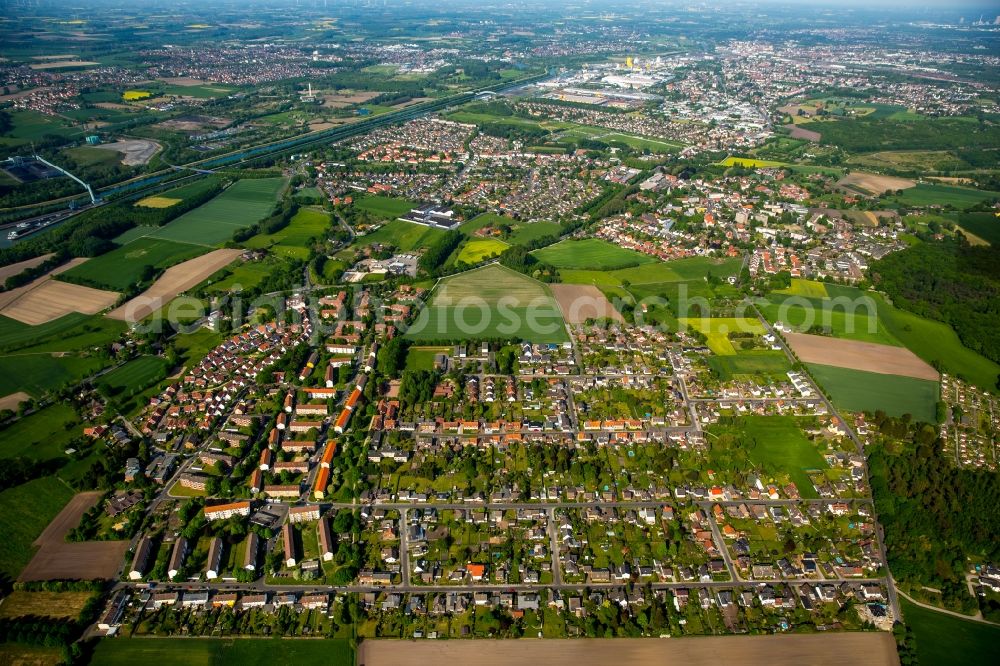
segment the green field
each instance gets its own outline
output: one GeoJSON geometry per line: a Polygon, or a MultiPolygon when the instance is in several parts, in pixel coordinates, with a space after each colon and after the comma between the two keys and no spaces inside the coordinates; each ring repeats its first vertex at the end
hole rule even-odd
{"type": "Polygon", "coordinates": [[[392,245],[404,252],[427,247],[447,232],[442,230],[400,220],[391,220],[374,231],[358,238],[356,243],[361,246],[376,244],[392,245]]]}
{"type": "Polygon", "coordinates": [[[783,162],[730,156],[718,163],[721,166],[727,167],[738,166],[749,168],[771,168],[787,166],[787,163],[783,162]]]}
{"type": "Polygon", "coordinates": [[[11,424],[0,432],[0,460],[21,457],[42,461],[63,457],[66,446],[73,437],[80,433],[79,421],[73,409],[65,403],[56,403],[11,424]]]}
{"type": "Polygon", "coordinates": [[[109,167],[119,163],[122,157],[122,154],[110,149],[105,149],[89,146],[78,146],[66,149],[62,152],[79,166],[84,168],[92,166],[98,166],[109,167]]]}
{"type": "Polygon", "coordinates": [[[963,229],[995,246],[1000,244],[1000,217],[991,212],[976,212],[959,214],[957,223],[963,229]]]}
{"type": "Polygon", "coordinates": [[[615,270],[594,270],[587,268],[576,269],[564,268],[558,271],[562,282],[576,284],[591,284],[599,286],[621,286],[626,281],[631,285],[659,284],[663,283],[697,281],[704,283],[706,277],[709,273],[721,279],[736,275],[743,261],[739,258],[718,260],[706,257],[693,257],[665,262],[653,260],[638,266],[615,270]]]}
{"type": "Polygon", "coordinates": [[[61,481],[53,477],[42,477],[0,492],[0,529],[5,537],[0,542],[0,575],[16,577],[32,558],[36,550],[32,544],[51,521],[73,497],[74,492],[61,481]]]}
{"type": "Polygon", "coordinates": [[[456,258],[456,262],[463,262],[467,264],[475,264],[488,258],[493,256],[497,256],[510,246],[503,241],[496,239],[473,239],[465,242],[460,249],[456,258]]]}
{"type": "Polygon", "coordinates": [[[958,664],[987,664],[995,661],[997,646],[1000,642],[1000,627],[961,619],[953,616],[917,606],[902,598],[900,603],[905,622],[912,630],[914,634],[917,656],[920,666],[952,666],[958,664]]]}
{"type": "Polygon", "coordinates": [[[161,664],[186,664],[190,666],[217,664],[239,664],[243,666],[273,666],[277,663],[296,664],[328,664],[332,666],[354,666],[354,651],[346,639],[271,639],[242,637],[238,639],[188,638],[105,638],[98,643],[91,663],[103,666],[133,666],[138,663],[161,664]]]}
{"type": "Polygon", "coordinates": [[[737,352],[728,337],[728,333],[739,332],[749,332],[757,334],[765,333],[763,324],[755,318],[679,318],[680,326],[693,328],[706,336],[708,347],[715,353],[721,355],[735,355],[737,352]]]}
{"type": "Polygon", "coordinates": [[[778,290],[774,293],[801,296],[823,299],[829,297],[825,284],[821,282],[797,278],[792,278],[791,285],[788,289],[778,290]]]}
{"type": "Polygon", "coordinates": [[[948,185],[919,183],[914,187],[903,190],[902,194],[893,198],[901,204],[912,206],[949,205],[958,209],[964,209],[986,200],[1000,198],[1000,192],[987,191],[948,185]]]}
{"type": "Polygon", "coordinates": [[[146,266],[151,266],[158,271],[208,252],[207,248],[189,244],[149,237],[145,237],[134,241],[76,266],[63,274],[68,277],[81,279],[89,284],[117,291],[124,290],[140,281],[146,266]]]}
{"type": "Polygon", "coordinates": [[[262,281],[276,268],[277,261],[269,259],[262,261],[249,261],[230,267],[231,272],[225,277],[213,283],[208,289],[214,292],[226,292],[235,290],[242,291],[254,288],[262,281]]]}
{"type": "Polygon", "coordinates": [[[582,240],[566,240],[535,251],[531,253],[540,261],[560,269],[587,269],[612,270],[652,263],[655,259],[646,255],[614,245],[606,241],[598,239],[586,239],[582,240]]]}
{"type": "Polygon", "coordinates": [[[513,232],[507,240],[510,244],[519,245],[526,244],[546,236],[558,236],[561,230],[561,226],[558,223],[545,221],[537,221],[539,222],[522,223],[515,227],[513,232]]]}
{"type": "Polygon", "coordinates": [[[801,496],[807,499],[818,497],[807,475],[807,471],[827,468],[827,464],[813,443],[806,436],[793,417],[783,416],[751,416],[738,419],[739,428],[753,444],[749,447],[748,456],[751,461],[770,474],[787,473],[798,489],[801,496]]]}
{"type": "Polygon", "coordinates": [[[12,355],[0,356],[0,397],[19,391],[24,391],[37,398],[47,392],[75,383],[99,370],[109,362],[96,356],[84,357],[70,355],[62,356],[54,356],[48,353],[34,353],[19,355],[25,352],[21,350],[12,355]]]}
{"type": "Polygon", "coordinates": [[[493,213],[484,213],[464,222],[458,226],[458,231],[469,237],[473,237],[475,232],[485,227],[498,227],[504,225],[514,227],[519,223],[513,219],[504,215],[500,215],[493,213]]]}
{"type": "Polygon", "coordinates": [[[769,297],[772,302],[758,306],[762,313],[770,322],[774,323],[779,321],[800,331],[811,330],[841,338],[896,346],[900,346],[899,341],[887,331],[879,317],[877,308],[856,307],[850,309],[835,305],[831,300],[814,300],[804,303],[801,298],[785,302],[785,298],[778,293],[769,297]]]}
{"type": "Polygon", "coordinates": [[[417,206],[417,204],[406,199],[372,195],[368,195],[356,200],[353,205],[359,209],[387,219],[395,219],[405,214],[417,206]]]}
{"type": "Polygon", "coordinates": [[[276,254],[301,259],[307,259],[310,251],[309,246],[312,239],[322,237],[330,225],[330,215],[322,210],[304,207],[299,209],[289,222],[287,226],[272,234],[258,234],[243,244],[247,248],[268,248],[276,254]]]}
{"type": "Polygon", "coordinates": [[[19,350],[42,351],[74,351],[103,345],[117,338],[127,328],[124,323],[101,316],[78,313],[71,313],[40,325],[32,326],[0,315],[0,350],[7,351],[19,350]]]}
{"type": "Polygon", "coordinates": [[[940,396],[939,382],[885,374],[874,373],[810,363],[808,370],[838,408],[850,411],[870,411],[881,410],[894,417],[909,413],[916,419],[930,423],[936,423],[936,406],[940,396]]]}
{"type": "Polygon", "coordinates": [[[407,370],[432,370],[434,366],[434,357],[438,354],[442,353],[447,354],[451,354],[452,348],[447,346],[427,347],[414,345],[409,348],[407,355],[405,366],[407,370]]]}
{"type": "Polygon", "coordinates": [[[153,356],[143,356],[129,361],[122,366],[100,377],[97,381],[97,385],[105,387],[113,392],[117,392],[126,390],[135,391],[140,390],[164,377],[167,369],[167,363],[165,359],[153,356]]]}
{"type": "Polygon", "coordinates": [[[543,283],[496,264],[492,264],[442,280],[434,290],[428,303],[405,335],[409,338],[416,340],[502,339],[516,338],[541,343],[563,342],[568,339],[562,315],[549,290],[543,283]]]}
{"type": "Polygon", "coordinates": [[[252,225],[269,215],[274,208],[279,193],[285,185],[285,178],[268,178],[240,180],[206,203],[188,212],[164,226],[150,233],[148,237],[206,246],[215,246],[231,239],[235,231],[252,225]]]}
{"type": "Polygon", "coordinates": [[[7,134],[0,138],[0,146],[16,147],[29,144],[33,141],[40,141],[46,134],[52,134],[67,137],[82,135],[82,131],[71,127],[63,120],[56,117],[29,110],[18,110],[9,112],[13,127],[7,134]]]}
{"type": "Polygon", "coordinates": [[[988,359],[964,346],[953,329],[945,323],[931,320],[889,305],[877,294],[873,296],[878,307],[880,321],[888,332],[923,360],[939,367],[946,373],[963,378],[984,390],[995,391],[1000,370],[1000,365],[988,359]]]}
{"type": "Polygon", "coordinates": [[[756,350],[752,351],[743,351],[729,355],[711,355],[707,360],[709,366],[722,381],[731,381],[735,379],[752,379],[758,381],[763,379],[776,380],[787,380],[786,374],[792,367],[784,352],[768,350],[756,350]]]}

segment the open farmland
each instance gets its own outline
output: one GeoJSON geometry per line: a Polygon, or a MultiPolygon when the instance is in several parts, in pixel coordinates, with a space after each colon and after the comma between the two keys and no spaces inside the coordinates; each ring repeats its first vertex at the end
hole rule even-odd
{"type": "Polygon", "coordinates": [[[354,653],[347,639],[292,639],[242,637],[238,639],[192,638],[109,638],[100,641],[94,654],[94,663],[109,666],[133,666],[138,663],[163,664],[239,664],[243,666],[273,666],[278,662],[284,663],[350,665],[354,664],[354,653]]]}
{"type": "Polygon", "coordinates": [[[981,190],[948,185],[920,183],[914,187],[903,191],[903,193],[895,198],[900,203],[911,206],[950,206],[957,209],[966,209],[988,199],[1000,198],[1000,192],[981,190]]]}
{"type": "Polygon", "coordinates": [[[0,309],[0,314],[30,325],[43,324],[74,312],[85,314],[95,314],[112,306],[121,295],[116,292],[102,290],[55,280],[47,279],[20,296],[15,301],[0,309]]]}
{"type": "Polygon", "coordinates": [[[420,313],[405,335],[412,340],[445,341],[476,338],[523,339],[541,343],[562,342],[568,339],[564,321],[555,301],[546,285],[500,265],[493,264],[444,279],[435,288],[428,304],[420,313]]]}
{"type": "Polygon", "coordinates": [[[829,296],[825,284],[817,281],[797,278],[791,279],[791,286],[787,289],[779,290],[775,293],[808,297],[813,298],[826,298],[829,296]]]}
{"type": "Polygon", "coordinates": [[[561,282],[579,284],[591,284],[599,286],[622,286],[625,281],[631,286],[642,285],[691,282],[698,281],[705,285],[705,279],[708,274],[724,279],[735,275],[739,270],[743,260],[737,258],[718,260],[706,257],[693,257],[663,262],[654,260],[635,266],[615,270],[577,269],[562,268],[559,272],[561,282]]]}
{"type": "Polygon", "coordinates": [[[40,549],[19,576],[20,581],[77,579],[81,580],[114,579],[129,545],[129,541],[67,542],[65,538],[69,531],[78,525],[84,513],[99,501],[102,495],[100,491],[77,493],[49,524],[33,544],[40,549]]]}
{"type": "Polygon", "coordinates": [[[76,351],[105,344],[118,337],[124,329],[124,325],[111,321],[99,316],[86,315],[81,313],[71,313],[40,325],[32,326],[0,315],[0,351],[26,350],[32,352],[57,352],[76,351]]]}
{"type": "Polygon", "coordinates": [[[895,375],[882,374],[818,364],[808,364],[809,371],[838,408],[850,411],[872,411],[881,410],[892,416],[901,416],[908,413],[918,420],[934,423],[936,419],[936,406],[940,396],[939,382],[895,375]]]}
{"type": "Polygon", "coordinates": [[[236,259],[242,252],[237,249],[220,249],[171,267],[144,292],[114,310],[107,315],[112,318],[132,322],[139,321],[160,309],[172,298],[200,283],[236,259]]]}
{"type": "Polygon", "coordinates": [[[611,270],[651,263],[655,261],[652,257],[620,247],[599,239],[586,239],[582,240],[566,240],[531,253],[540,261],[558,268],[611,270]]]}
{"type": "Polygon", "coordinates": [[[46,281],[58,275],[71,271],[88,262],[88,258],[75,258],[26,284],[0,293],[0,309],[9,305],[25,294],[41,285],[46,281]]]}
{"type": "Polygon", "coordinates": [[[737,353],[728,336],[732,333],[749,333],[760,334],[764,333],[763,323],[754,318],[679,318],[679,322],[682,327],[688,327],[702,333],[707,339],[707,345],[715,353],[721,355],[733,355],[737,353]]]}
{"type": "Polygon", "coordinates": [[[617,663],[633,666],[715,666],[722,664],[737,666],[766,663],[771,666],[856,666],[860,654],[866,666],[899,666],[893,635],[885,632],[816,633],[757,636],[716,636],[675,638],[663,640],[653,638],[464,640],[432,641],[365,640],[358,649],[358,663],[367,666],[422,666],[426,664],[475,664],[479,666],[507,666],[524,663],[537,663],[549,666],[600,666],[617,663]]]}
{"type": "Polygon", "coordinates": [[[746,168],[770,168],[786,166],[785,162],[739,157],[729,156],[719,163],[720,166],[727,167],[738,166],[746,168]]]}
{"type": "Polygon", "coordinates": [[[905,348],[879,344],[797,333],[786,333],[785,337],[789,345],[801,361],[808,364],[820,364],[884,374],[896,375],[928,380],[936,382],[939,378],[938,372],[912,352],[905,348]]]}
{"type": "Polygon", "coordinates": [[[0,573],[14,579],[33,557],[35,550],[33,543],[42,534],[46,527],[72,498],[73,492],[61,481],[53,477],[43,477],[0,492],[0,527],[5,537],[0,543],[0,573]]]}
{"type": "Polygon", "coordinates": [[[149,266],[154,270],[159,270],[207,252],[204,248],[187,244],[147,237],[141,238],[79,265],[65,272],[65,276],[92,286],[107,288],[112,290],[123,291],[140,281],[149,266]]]}
{"type": "Polygon", "coordinates": [[[583,323],[588,319],[602,319],[607,318],[619,321],[624,321],[621,315],[604,294],[596,286],[584,285],[555,284],[550,287],[558,303],[563,316],[568,323],[573,324],[583,323]]]}
{"type": "Polygon", "coordinates": [[[53,256],[51,252],[34,258],[0,267],[0,284],[2,284],[10,277],[17,275],[30,268],[33,268],[41,264],[53,256]]]}
{"type": "Polygon", "coordinates": [[[285,227],[272,234],[257,234],[242,245],[251,248],[267,248],[276,254],[305,260],[309,255],[309,244],[311,239],[322,238],[324,234],[330,225],[330,215],[324,211],[313,208],[301,207],[285,227]]]}
{"type": "Polygon", "coordinates": [[[22,390],[37,398],[49,391],[55,390],[77,383],[82,379],[98,371],[107,364],[106,360],[98,356],[63,355],[50,353],[28,353],[19,351],[5,356],[0,356],[0,395],[5,395],[22,390]]]}
{"type": "Polygon", "coordinates": [[[881,194],[889,190],[904,190],[915,186],[916,182],[910,179],[859,172],[851,172],[837,182],[838,186],[859,190],[872,194],[881,194]]]}
{"type": "Polygon", "coordinates": [[[142,356],[129,361],[122,366],[100,377],[97,381],[97,385],[106,387],[114,391],[120,391],[128,389],[139,390],[164,377],[167,369],[167,363],[165,359],[154,356],[142,356]]]}
{"type": "Polygon", "coordinates": [[[5,597],[0,605],[0,619],[8,619],[31,616],[47,618],[75,620],[78,616],[87,602],[95,593],[87,591],[76,591],[60,592],[15,590],[5,597]]]}
{"type": "Polygon", "coordinates": [[[772,302],[760,304],[759,309],[772,324],[781,322],[783,326],[791,328],[797,332],[818,332],[838,338],[888,345],[898,346],[899,342],[886,329],[881,320],[875,307],[843,307],[829,300],[815,300],[805,301],[801,298],[787,299],[786,295],[775,293],[768,298],[772,302]]]}
{"type": "Polygon", "coordinates": [[[900,601],[906,624],[912,629],[915,639],[917,656],[921,666],[952,666],[956,664],[984,664],[991,663],[996,655],[996,648],[1000,641],[1000,627],[964,619],[918,606],[903,598],[900,601]]]}
{"type": "Polygon", "coordinates": [[[783,351],[754,350],[752,351],[742,351],[735,354],[725,355],[713,355],[707,359],[709,367],[714,371],[721,381],[731,381],[735,379],[749,379],[770,378],[774,380],[787,380],[786,373],[791,370],[791,365],[783,351]]]}
{"type": "Polygon", "coordinates": [[[153,231],[147,237],[205,246],[215,246],[231,239],[236,230],[251,226],[270,214],[274,208],[278,194],[285,185],[285,178],[264,178],[238,181],[208,202],[153,231]]]}

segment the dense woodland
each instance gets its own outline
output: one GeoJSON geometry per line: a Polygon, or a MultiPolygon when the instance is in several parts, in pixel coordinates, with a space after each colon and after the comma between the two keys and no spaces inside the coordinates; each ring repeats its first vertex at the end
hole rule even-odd
{"type": "Polygon", "coordinates": [[[976,601],[969,595],[964,576],[970,565],[969,558],[974,556],[979,561],[1000,561],[1000,543],[994,538],[1000,531],[1000,477],[991,472],[958,468],[943,455],[936,428],[926,424],[913,424],[907,418],[896,419],[877,413],[872,420],[882,440],[868,448],[871,483],[878,516],[884,530],[890,568],[897,581],[940,589],[945,606],[967,610],[975,609],[976,601]]]}
{"type": "Polygon", "coordinates": [[[994,247],[970,246],[960,239],[937,242],[925,242],[887,256],[870,267],[870,275],[873,285],[887,294],[896,306],[952,325],[964,345],[995,361],[1000,361],[1000,337],[996,333],[1000,328],[1000,250],[994,247]]]}

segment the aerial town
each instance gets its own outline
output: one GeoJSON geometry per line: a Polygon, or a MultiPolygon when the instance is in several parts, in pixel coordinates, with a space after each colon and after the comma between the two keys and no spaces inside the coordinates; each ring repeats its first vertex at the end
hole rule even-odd
{"type": "Polygon", "coordinates": [[[0,302],[0,508],[0,662],[16,664],[221,663],[276,654],[308,664],[505,663],[542,658],[557,664],[650,663],[987,664],[1000,636],[1000,342],[1000,262],[1000,16],[937,6],[924,13],[852,6],[839,16],[733,1],[709,8],[646,1],[634,8],[449,4],[433,10],[396,2],[328,6],[323,0],[244,8],[217,1],[178,9],[156,1],[145,16],[118,0],[93,0],[71,15],[51,3],[12,5],[0,35],[0,302]]]}

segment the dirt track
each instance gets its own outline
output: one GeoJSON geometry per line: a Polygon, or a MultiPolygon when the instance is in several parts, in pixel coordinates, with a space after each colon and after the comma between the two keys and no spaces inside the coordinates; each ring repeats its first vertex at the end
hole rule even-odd
{"type": "Polygon", "coordinates": [[[109,313],[107,317],[132,322],[139,321],[154,313],[179,294],[197,285],[239,257],[243,250],[237,249],[220,249],[171,267],[144,292],[109,313]]]}
{"type": "Polygon", "coordinates": [[[550,287],[557,301],[566,321],[571,324],[579,324],[584,322],[589,318],[609,318],[618,321],[624,321],[621,315],[596,286],[590,285],[552,284],[550,287]]]}
{"type": "Polygon", "coordinates": [[[526,663],[543,664],[547,666],[602,666],[609,664],[636,666],[757,666],[763,663],[772,666],[899,666],[893,635],[883,632],[754,636],[718,636],[665,639],[548,639],[413,641],[387,640],[369,640],[362,643],[357,652],[357,666],[422,666],[426,664],[474,664],[478,666],[509,666],[526,663]]]}
{"type": "Polygon", "coordinates": [[[83,514],[98,502],[103,493],[94,491],[76,494],[46,528],[33,544],[41,547],[17,579],[23,581],[69,579],[86,580],[115,578],[129,545],[129,541],[113,541],[70,543],[65,540],[66,533],[78,525],[83,514]]]}
{"type": "Polygon", "coordinates": [[[785,337],[789,345],[802,362],[820,364],[884,374],[896,375],[936,381],[940,379],[939,373],[932,367],[906,348],[823,336],[793,333],[784,333],[785,337]]]}

